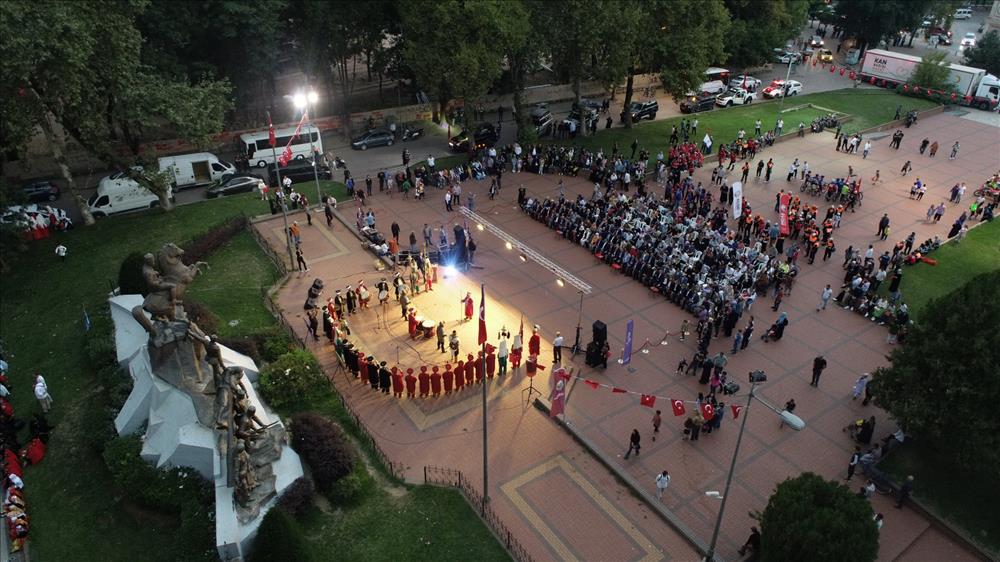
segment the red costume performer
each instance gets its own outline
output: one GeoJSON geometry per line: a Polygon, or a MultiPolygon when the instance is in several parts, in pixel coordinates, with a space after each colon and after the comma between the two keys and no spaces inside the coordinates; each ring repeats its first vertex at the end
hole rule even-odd
{"type": "Polygon", "coordinates": [[[427,372],[427,366],[421,366],[420,369],[421,371],[418,377],[419,385],[420,397],[425,397],[429,394],[430,388],[430,384],[429,375],[427,372]]]}
{"type": "Polygon", "coordinates": [[[407,368],[406,370],[407,374],[405,378],[407,393],[407,398],[413,398],[415,394],[417,379],[413,374],[413,368],[407,368]]]}
{"type": "Polygon", "coordinates": [[[455,378],[455,383],[456,391],[459,391],[463,389],[465,384],[464,377],[464,362],[461,360],[459,360],[456,365],[454,372],[455,378]]]}
{"type": "Polygon", "coordinates": [[[529,356],[540,356],[540,337],[537,328],[533,330],[533,333],[529,340],[528,351],[529,356]]]}
{"type": "Polygon", "coordinates": [[[466,385],[471,386],[474,382],[475,378],[474,374],[475,364],[474,357],[471,353],[467,355],[467,360],[464,367],[465,379],[466,385]]]}
{"type": "Polygon", "coordinates": [[[358,288],[355,290],[357,294],[359,306],[361,310],[367,309],[368,307],[371,296],[369,291],[365,285],[364,280],[358,281],[358,288]]]}
{"type": "Polygon", "coordinates": [[[486,370],[487,378],[491,379],[493,378],[496,370],[496,363],[497,365],[496,357],[495,348],[487,343],[486,370]]]}
{"type": "Polygon", "coordinates": [[[391,373],[393,392],[395,397],[398,398],[402,397],[404,386],[404,376],[397,366],[391,367],[391,373]]]}
{"type": "Polygon", "coordinates": [[[474,305],[473,300],[470,293],[467,293],[465,297],[461,300],[464,304],[464,312],[466,321],[471,320],[473,316],[473,311],[474,305]]]}
{"type": "Polygon", "coordinates": [[[451,393],[453,389],[454,385],[454,374],[451,368],[451,364],[446,362],[443,378],[444,391],[446,395],[451,393]]]}
{"type": "Polygon", "coordinates": [[[481,351],[480,351],[475,361],[474,368],[475,379],[477,383],[481,383],[485,374],[483,368],[483,355],[481,351]]]}
{"type": "Polygon", "coordinates": [[[442,380],[442,376],[439,372],[439,366],[432,366],[431,382],[432,394],[436,397],[441,394],[442,380]]]}
{"type": "Polygon", "coordinates": [[[416,337],[417,329],[417,324],[415,312],[412,307],[409,310],[407,318],[408,324],[408,332],[412,340],[416,337]]]}
{"type": "Polygon", "coordinates": [[[365,355],[359,351],[358,352],[359,378],[362,382],[363,385],[369,383],[367,365],[367,359],[365,355]]]}

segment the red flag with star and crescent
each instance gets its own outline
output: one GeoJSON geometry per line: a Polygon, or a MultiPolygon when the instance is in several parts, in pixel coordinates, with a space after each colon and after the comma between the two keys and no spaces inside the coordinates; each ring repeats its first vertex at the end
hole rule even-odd
{"type": "Polygon", "coordinates": [[[641,394],[640,401],[640,405],[648,407],[653,408],[655,404],[656,398],[654,395],[641,394]]]}
{"type": "Polygon", "coordinates": [[[269,112],[268,113],[269,140],[270,147],[276,147],[277,143],[276,134],[274,126],[269,112]]]}
{"type": "Polygon", "coordinates": [[[715,409],[713,405],[704,401],[700,406],[701,413],[703,418],[707,421],[712,420],[715,416],[715,409]]]}
{"type": "Polygon", "coordinates": [[[685,414],[685,408],[683,400],[675,399],[671,399],[671,405],[672,409],[675,416],[681,416],[685,414]]]}
{"type": "Polygon", "coordinates": [[[479,322],[478,343],[481,347],[487,340],[487,336],[485,314],[485,290],[484,285],[481,285],[481,299],[479,313],[479,322]]]}
{"type": "Polygon", "coordinates": [[[737,405],[731,405],[731,407],[733,414],[733,418],[734,420],[738,418],[743,409],[743,406],[737,405]]]}

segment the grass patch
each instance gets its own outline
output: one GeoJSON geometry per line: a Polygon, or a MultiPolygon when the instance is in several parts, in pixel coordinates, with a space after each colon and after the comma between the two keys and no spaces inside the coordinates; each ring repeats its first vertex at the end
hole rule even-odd
{"type": "Polygon", "coordinates": [[[385,490],[379,490],[359,506],[328,514],[313,508],[303,520],[304,529],[317,559],[330,559],[333,552],[337,560],[362,562],[372,560],[440,561],[463,560],[490,561],[508,561],[510,557],[457,490],[432,486],[411,486],[405,494],[395,497],[385,490]]]}
{"type": "Polygon", "coordinates": [[[1000,513],[996,508],[1000,500],[1000,487],[990,484],[992,479],[957,466],[948,455],[942,454],[930,445],[922,442],[910,441],[889,455],[880,464],[880,468],[892,475],[894,481],[902,482],[908,474],[914,476],[914,496],[952,524],[965,530],[978,543],[993,552],[994,556],[1000,556],[1000,513]]]}
{"type": "Polygon", "coordinates": [[[970,230],[965,239],[960,243],[947,243],[928,256],[938,261],[938,265],[934,266],[924,263],[919,263],[904,269],[903,279],[900,287],[904,300],[909,305],[914,316],[919,318],[921,312],[932,299],[941,297],[960,287],[974,277],[1000,268],[1000,221],[994,221],[970,230]]]}
{"type": "Polygon", "coordinates": [[[223,337],[232,337],[252,334],[274,325],[274,320],[262,301],[262,288],[270,287],[278,278],[278,273],[273,264],[262,251],[257,250],[257,242],[249,232],[242,232],[236,236],[221,249],[212,254],[209,259],[210,268],[197,278],[188,291],[189,295],[204,304],[220,318],[219,335],[223,337]],[[236,322],[236,326],[230,326],[229,322],[236,322]]]}
{"type": "MultiPolygon", "coordinates": [[[[435,169],[438,170],[450,169],[468,162],[469,160],[467,154],[454,154],[435,158],[435,169]]],[[[428,166],[426,160],[421,160],[411,167],[415,169],[428,166]]]]}

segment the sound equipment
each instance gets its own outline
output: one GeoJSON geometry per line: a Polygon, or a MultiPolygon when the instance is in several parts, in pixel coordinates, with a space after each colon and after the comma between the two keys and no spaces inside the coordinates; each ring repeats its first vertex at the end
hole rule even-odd
{"type": "Polygon", "coordinates": [[[593,335],[593,341],[597,343],[599,347],[603,345],[603,343],[607,341],[607,328],[606,324],[599,320],[598,320],[593,323],[592,329],[593,335]]]}

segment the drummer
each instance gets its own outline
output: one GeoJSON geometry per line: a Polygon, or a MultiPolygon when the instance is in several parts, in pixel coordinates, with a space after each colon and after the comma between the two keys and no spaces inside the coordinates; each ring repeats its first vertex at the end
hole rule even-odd
{"type": "Polygon", "coordinates": [[[408,308],[407,320],[408,322],[408,331],[411,339],[417,338],[416,337],[419,324],[416,314],[415,310],[412,306],[408,308]]]}
{"type": "Polygon", "coordinates": [[[368,304],[371,296],[370,293],[365,285],[365,281],[363,279],[358,281],[358,287],[356,290],[360,310],[364,310],[368,308],[368,304]]]}

